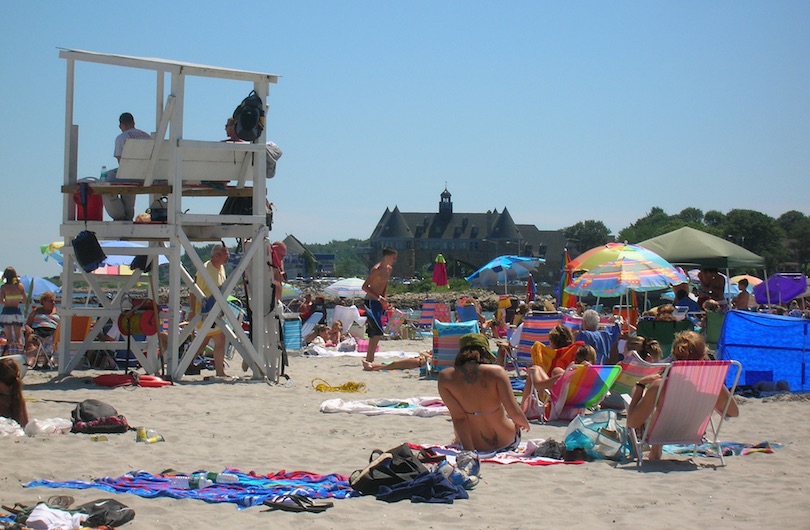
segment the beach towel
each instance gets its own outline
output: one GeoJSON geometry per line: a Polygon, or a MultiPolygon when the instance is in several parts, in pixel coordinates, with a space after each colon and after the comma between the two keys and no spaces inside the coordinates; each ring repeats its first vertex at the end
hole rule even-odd
{"type": "Polygon", "coordinates": [[[364,400],[348,401],[338,398],[327,400],[321,404],[320,411],[324,413],[334,413],[341,412],[367,415],[369,416],[388,415],[430,417],[441,415],[449,415],[449,411],[439,397],[415,397],[402,399],[378,398],[364,400]]]}
{"type": "MultiPolygon", "coordinates": [[[[541,446],[545,440],[541,439],[533,439],[535,440],[522,441],[516,450],[507,452],[493,453],[479,452],[480,462],[484,463],[507,464],[514,464],[519,463],[534,466],[543,466],[559,464],[581,464],[585,461],[577,460],[568,461],[533,455],[535,449],[541,446]]],[[[455,464],[455,458],[461,450],[458,446],[431,445],[409,444],[412,449],[419,450],[424,450],[430,453],[444,456],[451,464],[455,464]]]]}
{"type": "MultiPolygon", "coordinates": [[[[314,345],[309,345],[303,353],[303,357],[340,357],[345,356],[366,358],[366,353],[359,351],[341,351],[320,346],[314,345]]],[[[394,351],[377,351],[374,358],[398,359],[405,358],[418,357],[420,353],[416,352],[394,351]]]]}
{"type": "Polygon", "coordinates": [[[114,493],[131,493],[145,498],[166,497],[178,499],[194,499],[212,503],[234,503],[241,509],[262,504],[269,498],[286,494],[294,494],[313,499],[354,497],[359,495],[352,489],[346,476],[337,474],[322,475],[305,471],[279,472],[259,475],[252,471],[247,474],[232,468],[227,468],[223,473],[235,474],[239,480],[235,483],[216,483],[212,486],[201,489],[184,489],[172,487],[171,478],[177,475],[153,475],[144,471],[132,471],[120,477],[102,477],[89,481],[62,481],[41,480],[29,482],[25,487],[38,487],[84,489],[95,488],[114,493]]]}
{"type": "MultiPolygon", "coordinates": [[[[723,456],[733,456],[738,455],[743,456],[755,453],[764,453],[769,454],[782,447],[781,444],[765,441],[756,444],[732,442],[720,442],[720,446],[723,456]]],[[[691,454],[695,445],[675,444],[667,444],[663,446],[663,452],[670,454],[691,454]]],[[[713,444],[699,444],[694,454],[704,457],[720,457],[713,444]]]]}

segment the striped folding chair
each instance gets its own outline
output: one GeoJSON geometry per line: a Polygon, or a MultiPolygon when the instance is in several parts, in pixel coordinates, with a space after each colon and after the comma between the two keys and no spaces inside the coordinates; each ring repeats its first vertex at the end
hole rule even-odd
{"type": "Polygon", "coordinates": [[[550,400],[545,412],[544,420],[549,421],[560,419],[570,420],[586,410],[594,408],[600,404],[623,370],[619,365],[594,365],[582,364],[569,366],[562,377],[554,385],[550,391],[550,400]]]}
{"type": "Polygon", "coordinates": [[[524,366],[532,366],[531,350],[535,342],[541,342],[548,345],[548,337],[549,333],[555,326],[563,321],[562,316],[556,312],[534,312],[525,316],[523,322],[523,328],[520,337],[517,355],[518,362],[524,366]]]}
{"type": "Polygon", "coordinates": [[[437,320],[433,325],[433,340],[432,375],[436,374],[443,369],[453,365],[455,358],[459,351],[459,342],[461,337],[469,333],[479,333],[480,331],[477,320],[475,321],[450,323],[441,322],[437,320]]]}
{"type": "Polygon", "coordinates": [[[450,310],[446,303],[431,299],[426,299],[423,303],[419,323],[419,328],[427,331],[432,329],[434,321],[437,320],[441,322],[450,322],[450,310]]]}

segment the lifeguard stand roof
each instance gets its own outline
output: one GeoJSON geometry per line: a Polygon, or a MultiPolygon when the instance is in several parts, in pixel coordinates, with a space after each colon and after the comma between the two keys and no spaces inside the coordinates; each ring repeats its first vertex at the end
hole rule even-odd
{"type": "Polygon", "coordinates": [[[90,62],[174,73],[181,73],[193,76],[231,79],[258,82],[264,81],[275,84],[280,76],[273,74],[256,72],[170,60],[159,58],[150,58],[68,49],[61,49],[59,58],[90,62]]]}

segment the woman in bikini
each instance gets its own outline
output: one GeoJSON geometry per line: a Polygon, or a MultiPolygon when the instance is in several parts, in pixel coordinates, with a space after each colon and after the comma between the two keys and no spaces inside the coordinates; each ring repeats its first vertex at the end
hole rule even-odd
{"type": "Polygon", "coordinates": [[[22,392],[22,382],[20,378],[20,369],[18,364],[12,359],[7,358],[5,359],[0,359],[0,417],[5,417],[15,420],[21,427],[25,427],[28,422],[28,415],[26,406],[22,392]]]}
{"type": "Polygon", "coordinates": [[[474,333],[463,336],[460,340],[460,351],[456,357],[453,366],[440,371],[438,379],[438,390],[451,415],[457,442],[466,450],[474,450],[486,452],[496,452],[514,450],[519,444],[522,430],[529,431],[529,423],[515,399],[507,373],[502,367],[494,364],[495,359],[490,350],[488,340],[483,335],[474,333]]]}
{"type": "Polygon", "coordinates": [[[20,282],[14,267],[7,267],[4,272],[2,277],[5,283],[0,288],[0,304],[2,304],[2,309],[0,313],[0,322],[3,326],[5,336],[7,343],[7,349],[11,353],[19,353],[23,352],[23,338],[22,327],[25,321],[22,311],[20,307],[25,301],[26,294],[24,287],[20,282]]]}

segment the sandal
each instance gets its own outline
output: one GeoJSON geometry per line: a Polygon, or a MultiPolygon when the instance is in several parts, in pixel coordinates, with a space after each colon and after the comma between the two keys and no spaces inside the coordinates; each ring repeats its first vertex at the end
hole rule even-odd
{"type": "Polygon", "coordinates": [[[299,512],[320,513],[334,506],[333,502],[315,503],[307,497],[295,494],[283,494],[285,495],[276,496],[264,501],[263,504],[269,507],[269,511],[278,510],[292,512],[299,512]]]}
{"type": "Polygon", "coordinates": [[[50,508],[55,509],[66,510],[73,504],[74,500],[73,496],[65,495],[55,495],[57,496],[52,496],[47,499],[46,504],[50,508]]]}

